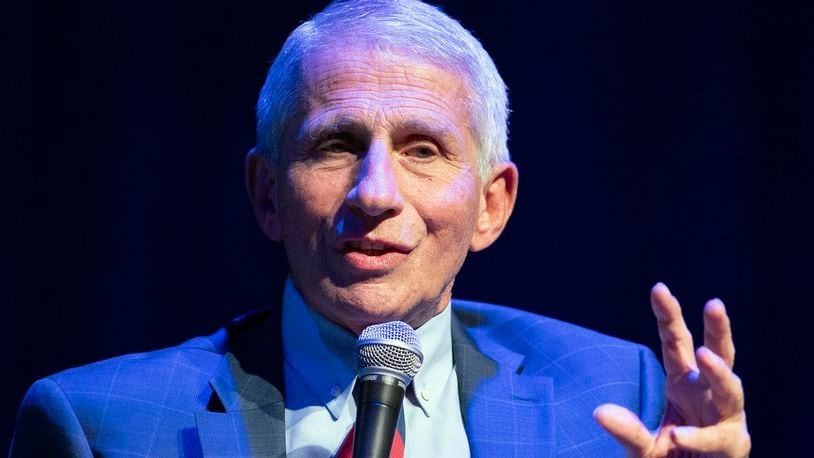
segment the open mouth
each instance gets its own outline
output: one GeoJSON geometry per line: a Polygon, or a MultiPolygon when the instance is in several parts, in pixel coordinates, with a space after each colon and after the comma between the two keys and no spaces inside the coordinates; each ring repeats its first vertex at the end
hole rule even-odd
{"type": "Polygon", "coordinates": [[[380,242],[376,242],[363,240],[355,240],[345,242],[342,248],[345,253],[354,252],[360,253],[369,256],[380,256],[392,253],[400,253],[407,254],[410,250],[403,247],[393,245],[380,242]]]}
{"type": "Polygon", "coordinates": [[[413,248],[405,244],[368,238],[361,239],[347,239],[341,242],[339,249],[343,254],[342,259],[347,266],[352,268],[354,272],[366,275],[383,275],[396,269],[401,263],[406,262],[413,248]]]}

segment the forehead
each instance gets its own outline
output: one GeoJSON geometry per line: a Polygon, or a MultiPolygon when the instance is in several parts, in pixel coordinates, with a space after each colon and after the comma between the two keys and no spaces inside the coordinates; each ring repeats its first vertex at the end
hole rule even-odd
{"type": "Polygon", "coordinates": [[[472,134],[469,112],[470,89],[466,78],[458,72],[427,60],[408,55],[360,48],[342,48],[334,47],[306,55],[302,62],[301,73],[301,106],[307,119],[317,117],[347,119],[349,115],[364,118],[374,118],[388,122],[405,124],[438,123],[440,128],[445,124],[453,124],[454,128],[472,134]]]}

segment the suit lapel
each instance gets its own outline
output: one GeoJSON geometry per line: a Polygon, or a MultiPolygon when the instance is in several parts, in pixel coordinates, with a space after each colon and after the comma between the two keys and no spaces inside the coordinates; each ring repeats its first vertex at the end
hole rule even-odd
{"type": "Polygon", "coordinates": [[[453,357],[458,379],[461,409],[472,456],[530,456],[541,457],[554,456],[556,452],[555,435],[552,411],[553,385],[551,378],[547,377],[521,375],[523,356],[516,353],[486,337],[475,340],[455,312],[452,321],[453,357]]]}
{"type": "Polygon", "coordinates": [[[196,412],[196,420],[203,456],[265,456],[280,457],[285,456],[285,411],[279,312],[274,311],[261,313],[238,319],[228,327],[229,339],[227,351],[209,384],[212,391],[206,411],[196,412]]]}
{"type": "MultiPolygon", "coordinates": [[[[472,456],[554,456],[556,452],[552,410],[553,390],[552,378],[522,375],[523,356],[495,342],[504,340],[487,335],[474,338],[458,314],[452,313],[453,358],[458,379],[461,410],[472,456]]],[[[229,339],[227,351],[209,384],[212,390],[208,410],[195,413],[203,456],[285,456],[285,414],[281,332],[279,311],[274,310],[238,319],[228,327],[229,339]]]]}

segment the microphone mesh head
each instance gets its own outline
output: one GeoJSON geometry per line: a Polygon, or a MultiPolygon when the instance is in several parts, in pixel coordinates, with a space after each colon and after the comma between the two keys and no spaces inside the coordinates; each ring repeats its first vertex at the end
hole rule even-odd
{"type": "Polygon", "coordinates": [[[418,337],[415,331],[408,324],[398,321],[393,321],[369,326],[363,330],[358,339],[356,347],[356,358],[357,366],[360,371],[369,368],[385,368],[405,375],[408,383],[417,373],[422,363],[423,358],[418,337]]]}

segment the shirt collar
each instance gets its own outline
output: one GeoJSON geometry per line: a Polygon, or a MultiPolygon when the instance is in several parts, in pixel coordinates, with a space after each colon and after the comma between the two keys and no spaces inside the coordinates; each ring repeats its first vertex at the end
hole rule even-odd
{"type": "Polygon", "coordinates": [[[285,360],[306,382],[330,412],[335,421],[339,417],[351,395],[356,376],[353,360],[353,352],[357,339],[354,334],[330,321],[306,305],[301,295],[289,278],[286,282],[283,300],[282,327],[283,349],[285,360]]]}
{"type": "Polygon", "coordinates": [[[444,388],[449,381],[453,371],[451,328],[451,304],[448,304],[441,313],[432,318],[416,330],[421,343],[424,359],[421,367],[415,377],[412,384],[413,395],[406,397],[409,401],[421,408],[426,416],[430,417],[439,404],[439,398],[444,388]]]}
{"type": "MultiPolygon", "coordinates": [[[[282,328],[284,359],[310,386],[335,419],[339,417],[351,395],[356,376],[353,358],[357,336],[314,311],[305,302],[289,277],[286,282],[283,300],[282,328]]],[[[451,303],[442,312],[429,320],[416,331],[421,343],[424,360],[410,388],[414,392],[407,396],[408,401],[420,408],[428,418],[439,404],[439,397],[452,375],[453,370],[451,332],[451,303]]]]}

